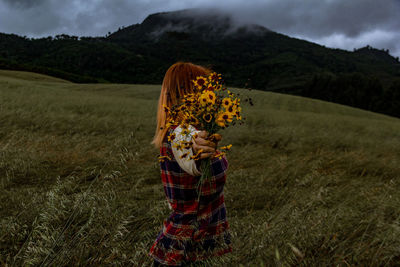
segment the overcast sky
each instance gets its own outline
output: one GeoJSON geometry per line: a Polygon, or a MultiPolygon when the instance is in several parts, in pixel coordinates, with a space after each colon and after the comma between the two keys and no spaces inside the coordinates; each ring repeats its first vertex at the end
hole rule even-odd
{"type": "Polygon", "coordinates": [[[213,7],[222,9],[234,15],[235,20],[245,23],[256,23],[278,32],[294,37],[304,39],[331,47],[350,50],[368,45],[381,49],[389,49],[390,54],[400,57],[400,0],[253,0],[0,0],[0,32],[13,33],[30,37],[40,37],[65,33],[70,35],[87,36],[103,36],[116,30],[120,27],[140,23],[150,14],[158,12],[200,7],[213,7]]]}

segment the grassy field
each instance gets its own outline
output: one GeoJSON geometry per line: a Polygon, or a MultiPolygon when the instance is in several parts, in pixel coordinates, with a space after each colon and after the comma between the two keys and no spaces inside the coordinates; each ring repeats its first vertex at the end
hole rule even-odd
{"type": "MultiPolygon", "coordinates": [[[[162,186],[157,158],[159,151],[149,145],[155,130],[156,103],[160,89],[159,85],[77,84],[41,75],[21,72],[0,71],[0,265],[83,266],[89,265],[150,266],[151,260],[147,254],[165,218],[170,214],[162,186]]],[[[234,252],[210,261],[210,266],[298,266],[400,265],[400,119],[327,102],[282,94],[232,89],[253,97],[254,106],[245,105],[243,109],[246,123],[224,130],[221,145],[232,143],[233,147],[228,155],[229,167],[225,193],[228,220],[230,224],[234,252]]]]}

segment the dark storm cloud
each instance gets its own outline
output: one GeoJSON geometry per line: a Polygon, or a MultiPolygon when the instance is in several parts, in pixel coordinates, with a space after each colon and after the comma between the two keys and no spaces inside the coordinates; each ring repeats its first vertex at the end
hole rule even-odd
{"type": "Polygon", "coordinates": [[[384,2],[373,0],[351,0],[353,1],[343,0],[328,1],[318,0],[299,1],[293,0],[277,0],[275,1],[254,1],[252,5],[244,5],[240,8],[232,6],[227,8],[240,20],[255,22],[259,24],[266,25],[273,30],[301,34],[306,34],[311,37],[317,37],[339,32],[351,37],[356,36],[365,31],[375,28],[388,28],[392,29],[400,26],[400,20],[397,18],[400,10],[400,3],[395,1],[388,1],[384,2]]]}
{"type": "Polygon", "coordinates": [[[213,8],[227,12],[233,15],[237,23],[254,23],[262,25],[272,30],[291,36],[316,42],[331,47],[337,47],[351,50],[368,44],[374,47],[389,49],[392,54],[400,55],[400,9],[400,0],[381,1],[371,0],[249,0],[222,0],[218,1],[208,0],[83,0],[0,0],[0,32],[5,32],[36,37],[63,33],[82,36],[105,35],[108,31],[112,32],[120,27],[142,22],[147,15],[158,12],[200,7],[213,8]]]}
{"type": "Polygon", "coordinates": [[[224,8],[231,12],[237,20],[243,23],[256,23],[278,32],[286,34],[290,36],[308,40],[322,44],[331,47],[336,47],[350,50],[368,45],[381,49],[390,49],[390,54],[400,56],[400,0],[394,0],[385,1],[367,0],[309,0],[305,1],[293,0],[277,0],[273,1],[253,1],[251,5],[240,5],[239,1],[224,8]]]}
{"type": "Polygon", "coordinates": [[[35,37],[60,34],[62,33],[74,35],[85,36],[105,35],[109,31],[115,31],[119,27],[139,23],[148,15],[153,12],[170,11],[181,6],[176,4],[169,6],[166,1],[156,0],[149,1],[103,0],[71,0],[67,1],[59,0],[0,0],[0,32],[13,33],[35,37]]]}
{"type": "Polygon", "coordinates": [[[48,0],[4,0],[3,2],[15,8],[30,8],[36,6],[41,5],[45,2],[48,2],[48,0]]]}

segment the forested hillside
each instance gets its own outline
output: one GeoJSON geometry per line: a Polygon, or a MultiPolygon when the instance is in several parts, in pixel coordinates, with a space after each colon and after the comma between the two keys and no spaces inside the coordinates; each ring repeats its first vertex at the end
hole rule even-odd
{"type": "Polygon", "coordinates": [[[184,10],[180,11],[159,13],[150,15],[141,23],[122,28],[103,37],[83,37],[63,35],[52,37],[34,39],[8,34],[0,34],[0,69],[26,70],[48,74],[75,82],[91,83],[96,82],[160,84],[167,68],[178,60],[189,61],[208,66],[223,74],[227,85],[293,94],[321,99],[388,114],[400,117],[400,66],[399,59],[391,56],[388,50],[379,50],[368,46],[357,49],[352,52],[339,49],[333,49],[278,33],[258,25],[235,25],[229,16],[197,10],[184,10]]]}

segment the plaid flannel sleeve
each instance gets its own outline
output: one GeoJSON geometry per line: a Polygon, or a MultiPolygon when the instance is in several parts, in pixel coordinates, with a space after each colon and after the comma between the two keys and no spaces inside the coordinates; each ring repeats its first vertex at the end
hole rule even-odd
{"type": "MultiPolygon", "coordinates": [[[[212,175],[216,177],[214,178],[219,178],[222,176],[226,175],[228,168],[229,165],[226,157],[225,155],[220,158],[222,159],[217,158],[213,158],[211,159],[211,163],[212,175]]],[[[219,153],[218,149],[216,152],[219,153]]]]}
{"type": "MultiPolygon", "coordinates": [[[[228,161],[225,155],[220,159],[218,158],[212,158],[211,162],[212,174],[215,176],[219,177],[227,172],[229,164],[228,165],[228,161]]],[[[201,171],[201,160],[196,160],[195,163],[198,170],[201,171]]],[[[216,150],[217,153],[220,153],[218,152],[220,151],[216,150]]]]}

